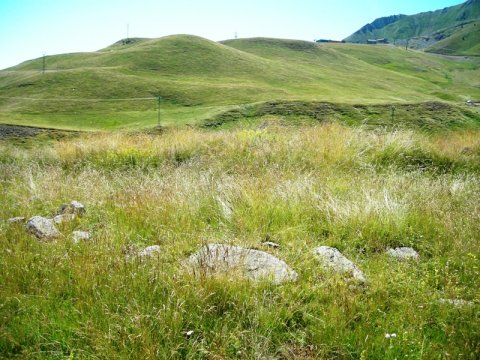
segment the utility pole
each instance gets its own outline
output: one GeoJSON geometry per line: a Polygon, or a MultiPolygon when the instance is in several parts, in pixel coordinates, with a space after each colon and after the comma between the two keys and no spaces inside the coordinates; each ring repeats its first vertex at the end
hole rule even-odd
{"type": "Polygon", "coordinates": [[[162,97],[158,96],[158,106],[157,123],[157,127],[160,127],[161,115],[160,111],[161,107],[161,98],[162,97]]]}
{"type": "Polygon", "coordinates": [[[42,74],[45,74],[46,62],[46,55],[47,54],[43,53],[42,60],[43,65],[42,66],[42,74]]]}
{"type": "Polygon", "coordinates": [[[395,117],[395,110],[396,110],[395,106],[392,106],[391,109],[391,115],[392,123],[394,123],[395,117]]]}
{"type": "Polygon", "coordinates": [[[406,44],[406,48],[404,49],[408,51],[409,40],[411,39],[407,39],[406,44]]]}

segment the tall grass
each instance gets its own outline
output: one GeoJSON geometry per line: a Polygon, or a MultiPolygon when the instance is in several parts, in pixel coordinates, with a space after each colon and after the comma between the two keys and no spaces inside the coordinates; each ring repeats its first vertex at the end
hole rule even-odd
{"type": "Polygon", "coordinates": [[[288,128],[272,124],[264,130],[240,129],[213,132],[190,129],[169,130],[158,136],[143,134],[92,134],[22,150],[7,143],[0,144],[1,217],[52,215],[61,203],[75,199],[87,205],[87,216],[59,227],[65,237],[52,243],[41,243],[27,235],[22,226],[0,223],[0,354],[5,357],[32,358],[341,358],[479,358],[480,339],[478,294],[480,214],[480,138],[475,130],[427,135],[409,131],[366,130],[333,124],[288,128]],[[227,243],[269,251],[291,265],[300,275],[298,282],[277,286],[232,278],[196,279],[183,271],[181,262],[205,243],[227,243]],[[365,289],[351,289],[342,279],[327,273],[313,258],[312,249],[320,245],[335,246],[360,266],[369,280],[365,289]],[[411,246],[418,250],[422,259],[415,264],[392,261],[384,253],[388,247],[411,246]],[[163,249],[158,259],[126,261],[127,249],[155,244],[163,249]],[[75,229],[92,231],[93,241],[74,245],[68,236],[75,229]],[[441,298],[473,300],[474,306],[459,307],[438,303],[441,298]],[[277,250],[263,248],[261,243],[267,239],[283,246],[277,250]],[[385,333],[397,333],[397,338],[385,339],[385,333]]]}

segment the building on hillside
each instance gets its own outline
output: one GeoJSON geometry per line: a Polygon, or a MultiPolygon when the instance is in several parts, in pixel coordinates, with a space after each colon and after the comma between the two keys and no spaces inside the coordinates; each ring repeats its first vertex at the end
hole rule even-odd
{"type": "Polygon", "coordinates": [[[319,40],[314,40],[314,42],[319,43],[345,43],[345,42],[343,39],[342,41],[326,39],[317,39],[319,40]]]}
{"type": "Polygon", "coordinates": [[[381,38],[379,39],[369,39],[367,40],[367,44],[373,45],[380,44],[387,44],[389,43],[387,38],[381,38]]]}

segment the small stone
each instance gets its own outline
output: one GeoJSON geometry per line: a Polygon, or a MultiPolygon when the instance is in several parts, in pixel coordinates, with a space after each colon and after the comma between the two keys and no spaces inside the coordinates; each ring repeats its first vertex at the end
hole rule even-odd
{"type": "Polygon", "coordinates": [[[408,260],[419,260],[419,255],[413,248],[409,247],[401,247],[393,249],[388,249],[386,253],[390,256],[395,258],[401,261],[408,260]]]}
{"type": "Polygon", "coordinates": [[[57,215],[67,214],[71,214],[82,215],[86,212],[85,206],[79,202],[74,200],[71,203],[62,205],[57,212],[57,215]]]}
{"type": "Polygon", "coordinates": [[[320,261],[327,267],[335,272],[342,274],[347,274],[349,275],[358,282],[364,284],[366,280],[364,273],[351,261],[344,256],[338,249],[326,246],[322,246],[314,249],[314,253],[318,259],[320,261]]]}
{"type": "Polygon", "coordinates": [[[273,242],[267,241],[265,242],[263,242],[262,245],[276,249],[280,249],[278,248],[282,247],[278,244],[273,242]]]}
{"type": "Polygon", "coordinates": [[[152,257],[159,254],[161,250],[161,247],[158,245],[151,245],[153,246],[149,246],[144,249],[140,251],[139,251],[137,255],[142,258],[147,257],[152,257]]]}
{"type": "Polygon", "coordinates": [[[50,239],[59,237],[61,235],[54,225],[53,220],[49,219],[39,216],[34,216],[28,220],[26,226],[27,230],[37,237],[39,239],[50,239]]]}
{"type": "Polygon", "coordinates": [[[473,306],[474,304],[473,302],[464,300],[462,299],[441,299],[440,298],[439,303],[444,304],[452,305],[456,307],[462,307],[469,306],[473,306]]]}
{"type": "Polygon", "coordinates": [[[54,223],[56,224],[60,224],[62,223],[71,221],[75,219],[76,215],[73,213],[65,213],[67,214],[56,215],[53,219],[54,223]]]}
{"type": "Polygon", "coordinates": [[[204,247],[187,259],[186,265],[193,269],[194,274],[201,274],[211,276],[218,274],[227,275],[237,274],[245,277],[251,280],[256,281],[265,279],[270,280],[275,284],[280,284],[287,281],[294,281],[298,278],[298,274],[293,270],[283,261],[265,252],[241,247],[222,244],[211,244],[204,247]]]}
{"type": "Polygon", "coordinates": [[[14,224],[23,222],[27,219],[24,217],[14,217],[9,219],[6,221],[10,224],[14,224]]]}
{"type": "Polygon", "coordinates": [[[75,244],[79,243],[81,241],[87,241],[91,239],[91,235],[89,232],[83,231],[73,231],[72,234],[72,239],[75,244]]]}

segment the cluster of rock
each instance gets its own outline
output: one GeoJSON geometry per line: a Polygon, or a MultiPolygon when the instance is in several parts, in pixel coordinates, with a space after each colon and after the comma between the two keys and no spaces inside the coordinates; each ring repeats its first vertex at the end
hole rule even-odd
{"type": "MultiPolygon", "coordinates": [[[[237,274],[254,281],[263,280],[268,280],[275,284],[294,281],[298,280],[298,274],[283,261],[272,255],[262,251],[223,244],[210,244],[203,247],[187,259],[184,264],[198,276],[230,275],[237,274]]],[[[343,255],[338,249],[326,246],[321,246],[314,249],[313,254],[325,268],[359,285],[365,285],[367,281],[365,274],[350,260],[343,255]]],[[[411,247],[399,247],[386,250],[386,254],[399,261],[418,261],[421,256],[411,247]]],[[[472,306],[473,302],[457,299],[441,299],[440,303],[457,307],[472,306]]],[[[262,245],[276,249],[280,248],[280,245],[270,242],[264,242],[262,245]]]]}
{"type": "MultiPolygon", "coordinates": [[[[57,225],[74,220],[77,216],[81,216],[85,214],[86,210],[84,205],[77,201],[73,201],[67,204],[63,204],[59,209],[53,218],[48,218],[40,216],[32,216],[27,222],[25,217],[16,217],[8,219],[8,223],[13,224],[26,222],[25,226],[27,230],[38,239],[46,241],[61,237],[62,235],[55,225],[57,225]]],[[[90,232],[80,231],[74,231],[71,235],[74,243],[84,240],[89,240],[91,236],[90,232]]]]}
{"type": "MultiPolygon", "coordinates": [[[[207,276],[217,274],[238,273],[249,279],[254,280],[268,279],[277,284],[289,281],[294,281],[298,278],[298,274],[283,261],[272,255],[262,251],[223,244],[210,244],[205,246],[197,252],[188,258],[185,264],[192,270],[194,274],[207,276]]],[[[333,272],[340,274],[346,278],[360,284],[364,284],[367,282],[365,274],[350,260],[345,257],[338,249],[326,246],[322,246],[314,249],[313,253],[318,260],[324,267],[333,272]]],[[[418,253],[411,248],[388,249],[387,254],[400,260],[419,259],[418,253]]],[[[264,242],[262,245],[277,249],[281,246],[271,242],[264,242]]]]}
{"type": "MultiPolygon", "coordinates": [[[[282,260],[268,253],[263,251],[224,244],[208,244],[192,255],[184,262],[184,266],[193,272],[195,276],[238,275],[254,281],[266,280],[276,284],[296,281],[299,275],[282,260]]],[[[69,221],[85,214],[85,207],[77,201],[72,201],[71,203],[62,205],[55,216],[51,219],[35,215],[26,222],[26,229],[40,240],[56,239],[62,235],[54,225],[69,221]]],[[[365,274],[350,260],[343,255],[338,249],[327,246],[321,246],[313,249],[313,254],[316,258],[326,269],[360,285],[364,285],[368,282],[365,274]]],[[[141,260],[160,256],[161,246],[153,245],[140,250],[136,247],[132,247],[127,250],[126,259],[136,258],[141,260]]],[[[387,255],[399,261],[418,261],[420,256],[413,248],[407,247],[390,248],[386,251],[387,255]]],[[[83,231],[73,231],[71,236],[74,243],[91,239],[91,233],[83,231]]],[[[460,307],[474,304],[474,303],[458,299],[441,299],[440,303],[460,307]]],[[[272,249],[280,250],[280,245],[266,240],[262,245],[272,249]]],[[[25,217],[16,217],[7,220],[12,224],[25,222],[25,217]]]]}

